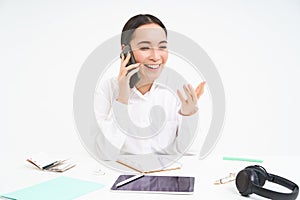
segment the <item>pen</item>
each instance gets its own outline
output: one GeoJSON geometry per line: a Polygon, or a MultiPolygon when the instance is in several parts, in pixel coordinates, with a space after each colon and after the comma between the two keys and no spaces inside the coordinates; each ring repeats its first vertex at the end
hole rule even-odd
{"type": "Polygon", "coordinates": [[[119,182],[116,186],[117,188],[127,184],[144,176],[144,174],[139,174],[134,176],[133,176],[123,181],[119,182]]]}
{"type": "Polygon", "coordinates": [[[237,161],[241,161],[254,162],[261,163],[264,161],[257,159],[246,158],[232,157],[223,157],[223,160],[237,161]]]}
{"type": "Polygon", "coordinates": [[[42,170],[44,170],[49,169],[49,168],[54,166],[55,165],[56,165],[61,162],[63,161],[60,160],[58,161],[56,161],[47,165],[43,167],[42,166],[42,170]]]}

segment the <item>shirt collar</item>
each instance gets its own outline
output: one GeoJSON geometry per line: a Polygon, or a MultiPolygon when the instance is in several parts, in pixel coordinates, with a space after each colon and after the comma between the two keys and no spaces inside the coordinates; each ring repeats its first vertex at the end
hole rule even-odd
{"type": "Polygon", "coordinates": [[[140,92],[135,86],[133,87],[132,92],[140,97],[140,98],[145,99],[155,91],[159,85],[160,84],[158,84],[155,82],[154,81],[149,91],[144,94],[144,95],[141,93],[140,92]]]}

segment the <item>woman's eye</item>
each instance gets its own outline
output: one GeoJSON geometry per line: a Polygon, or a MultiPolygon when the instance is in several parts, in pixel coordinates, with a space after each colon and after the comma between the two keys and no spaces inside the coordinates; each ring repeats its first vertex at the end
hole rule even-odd
{"type": "Polygon", "coordinates": [[[140,50],[149,50],[151,48],[147,47],[141,47],[140,50]]]}
{"type": "Polygon", "coordinates": [[[167,49],[167,46],[161,46],[158,48],[163,49],[167,49]]]}

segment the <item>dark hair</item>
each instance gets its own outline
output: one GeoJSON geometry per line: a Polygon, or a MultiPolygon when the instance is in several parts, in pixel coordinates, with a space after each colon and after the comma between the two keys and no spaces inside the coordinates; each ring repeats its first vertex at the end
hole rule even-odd
{"type": "Polygon", "coordinates": [[[129,19],[124,26],[122,30],[121,40],[121,44],[125,44],[125,45],[129,44],[132,38],[132,36],[135,30],[136,29],[141,26],[147,24],[155,23],[156,24],[163,28],[164,31],[167,37],[167,31],[163,23],[156,17],[152,15],[148,14],[141,14],[134,16],[129,19]]]}

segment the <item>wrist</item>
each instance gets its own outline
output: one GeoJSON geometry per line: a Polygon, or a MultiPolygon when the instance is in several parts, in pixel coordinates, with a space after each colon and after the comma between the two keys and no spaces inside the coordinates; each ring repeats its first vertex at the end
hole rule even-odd
{"type": "Polygon", "coordinates": [[[194,107],[196,108],[191,111],[187,111],[189,112],[184,111],[181,109],[179,110],[179,114],[183,116],[190,116],[195,114],[196,112],[197,114],[198,108],[199,107],[194,107]]]}
{"type": "Polygon", "coordinates": [[[119,97],[115,100],[117,101],[124,104],[128,104],[128,99],[123,98],[119,98],[119,97]]]}

